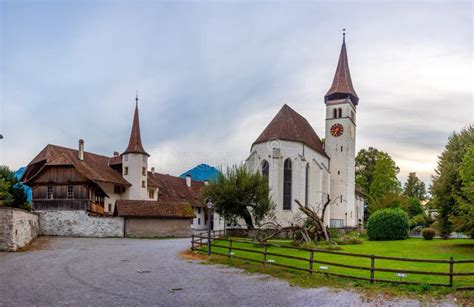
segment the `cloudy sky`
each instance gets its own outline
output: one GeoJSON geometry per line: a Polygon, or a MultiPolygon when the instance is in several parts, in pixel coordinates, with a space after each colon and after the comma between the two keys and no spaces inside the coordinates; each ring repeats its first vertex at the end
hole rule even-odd
{"type": "Polygon", "coordinates": [[[135,90],[139,92],[142,137],[145,148],[151,155],[151,164],[164,173],[177,174],[203,162],[218,165],[240,162],[248,156],[251,144],[285,102],[307,118],[320,137],[324,136],[325,115],[323,97],[332,81],[341,44],[341,28],[347,28],[347,45],[353,82],[360,98],[358,109],[357,149],[373,146],[389,153],[401,168],[400,179],[404,180],[408,172],[416,171],[427,183],[450,133],[473,122],[473,7],[471,1],[339,1],[258,1],[66,1],[0,0],[1,19],[0,50],[0,132],[5,137],[0,142],[0,163],[15,169],[26,164],[48,143],[76,148],[78,139],[84,138],[86,150],[106,155],[125,150],[128,141],[134,105],[135,90]]]}

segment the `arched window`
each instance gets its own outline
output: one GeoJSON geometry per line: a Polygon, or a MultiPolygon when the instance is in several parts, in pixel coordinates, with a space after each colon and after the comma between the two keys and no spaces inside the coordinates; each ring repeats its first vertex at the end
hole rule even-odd
{"type": "Polygon", "coordinates": [[[335,107],[333,110],[333,118],[337,118],[337,110],[335,107]]]}
{"type": "Polygon", "coordinates": [[[285,160],[284,165],[284,170],[283,191],[283,209],[286,210],[291,210],[292,186],[292,167],[290,158],[289,158],[285,160]]]}
{"type": "Polygon", "coordinates": [[[340,108],[338,109],[339,115],[338,117],[341,118],[342,116],[342,109],[340,108]]]}
{"type": "Polygon", "coordinates": [[[261,165],[262,175],[268,177],[269,175],[269,163],[265,160],[264,159],[261,165]]]}
{"type": "Polygon", "coordinates": [[[305,206],[308,207],[309,205],[309,178],[310,166],[308,162],[306,165],[305,183],[305,206]]]}

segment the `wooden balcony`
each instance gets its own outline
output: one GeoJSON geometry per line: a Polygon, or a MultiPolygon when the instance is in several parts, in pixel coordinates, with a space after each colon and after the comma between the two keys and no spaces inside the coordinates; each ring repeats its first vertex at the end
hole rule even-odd
{"type": "Polygon", "coordinates": [[[34,199],[33,202],[33,210],[68,210],[87,211],[95,214],[104,215],[104,206],[93,202],[89,200],[60,199],[34,199]]]}

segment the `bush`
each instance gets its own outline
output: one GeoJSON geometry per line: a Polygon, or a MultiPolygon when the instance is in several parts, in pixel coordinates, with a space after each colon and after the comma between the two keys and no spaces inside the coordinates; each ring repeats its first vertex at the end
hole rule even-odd
{"type": "Polygon", "coordinates": [[[410,228],[413,228],[417,226],[425,226],[426,224],[426,216],[423,214],[419,214],[417,215],[412,217],[410,220],[409,225],[410,223],[410,228]]]}
{"type": "Polygon", "coordinates": [[[346,236],[341,237],[343,238],[334,239],[333,241],[339,245],[351,245],[360,244],[362,243],[362,239],[356,237],[346,236]]]}
{"type": "Polygon", "coordinates": [[[422,231],[422,235],[425,240],[432,240],[434,237],[436,233],[434,229],[430,228],[424,228],[422,231]]]}
{"type": "Polygon", "coordinates": [[[369,240],[403,240],[408,238],[409,222],[407,214],[402,210],[398,208],[392,209],[385,209],[377,211],[371,215],[368,221],[367,226],[367,233],[369,240]]]}

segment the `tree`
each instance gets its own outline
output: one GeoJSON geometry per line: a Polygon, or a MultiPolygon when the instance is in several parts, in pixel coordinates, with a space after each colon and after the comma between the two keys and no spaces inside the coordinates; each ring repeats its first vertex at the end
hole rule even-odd
{"type": "Polygon", "coordinates": [[[307,227],[302,226],[302,231],[303,235],[307,241],[311,237],[323,237],[327,241],[329,241],[329,236],[326,228],[324,225],[324,219],[326,211],[331,202],[329,195],[327,195],[327,198],[320,209],[322,210],[316,210],[309,206],[303,206],[296,198],[295,201],[299,207],[299,210],[307,216],[308,222],[305,223],[307,227]]]}
{"type": "Polygon", "coordinates": [[[368,149],[363,149],[359,151],[356,157],[355,162],[355,167],[356,183],[366,195],[370,193],[370,188],[372,184],[377,160],[383,157],[390,159],[393,163],[395,175],[399,174],[399,168],[395,164],[392,159],[388,154],[373,147],[369,147],[368,149]]]}
{"type": "Polygon", "coordinates": [[[459,206],[458,215],[451,218],[451,221],[454,226],[454,230],[468,234],[474,237],[474,147],[469,148],[464,156],[463,161],[460,167],[460,174],[462,182],[462,186],[463,196],[458,196],[459,206]]]}
{"type": "Polygon", "coordinates": [[[415,172],[410,172],[406,182],[405,183],[403,191],[403,194],[408,197],[412,198],[416,198],[420,200],[425,200],[426,198],[426,190],[424,182],[423,182],[417,177],[415,172]]]}
{"type": "Polygon", "coordinates": [[[460,217],[462,214],[461,206],[464,201],[468,201],[468,195],[466,195],[465,184],[462,179],[460,169],[467,151],[474,146],[474,127],[470,126],[463,129],[458,133],[454,132],[449,138],[444,150],[439,158],[435,174],[432,178],[432,184],[430,188],[432,197],[431,204],[438,210],[438,223],[440,228],[441,236],[447,238],[453,229],[453,220],[460,217]]]}
{"type": "Polygon", "coordinates": [[[374,169],[372,182],[370,186],[369,193],[369,207],[371,202],[376,202],[380,200],[385,194],[399,194],[401,189],[400,187],[400,183],[396,177],[397,173],[397,168],[394,161],[391,158],[391,157],[385,154],[379,154],[377,157],[374,169]]]}
{"type": "Polygon", "coordinates": [[[265,219],[271,217],[274,211],[274,204],[269,195],[268,179],[259,173],[252,174],[242,165],[228,168],[224,175],[221,171],[216,181],[203,188],[201,194],[201,200],[211,199],[214,205],[215,212],[228,221],[235,222],[240,218],[244,219],[248,229],[253,230],[257,226],[265,219]]]}
{"type": "Polygon", "coordinates": [[[0,166],[0,179],[1,183],[0,192],[0,201],[3,206],[7,206],[16,208],[20,208],[30,210],[30,208],[27,202],[27,195],[24,190],[23,185],[15,176],[13,172],[6,166],[0,166]]]}

